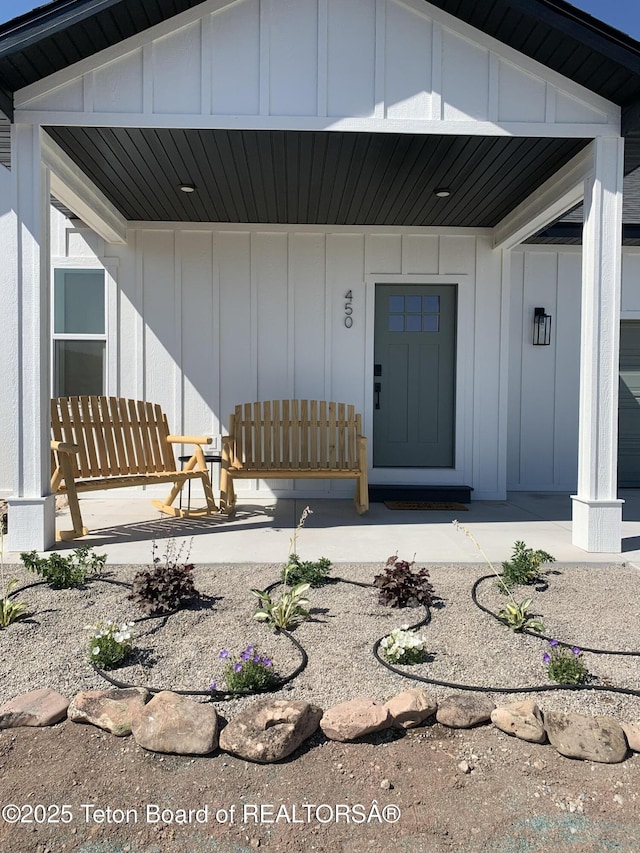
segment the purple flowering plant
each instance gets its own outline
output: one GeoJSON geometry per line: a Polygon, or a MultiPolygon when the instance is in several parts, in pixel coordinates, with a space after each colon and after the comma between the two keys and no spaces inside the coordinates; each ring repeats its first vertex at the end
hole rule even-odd
{"type": "Polygon", "coordinates": [[[583,659],[581,649],[576,646],[570,647],[561,644],[556,640],[549,640],[549,651],[544,653],[542,659],[550,679],[560,684],[568,684],[575,685],[585,683],[589,678],[589,673],[583,659]]]}
{"type": "Polygon", "coordinates": [[[222,682],[212,681],[208,688],[213,692],[223,691],[261,691],[270,689],[278,683],[278,676],[274,671],[272,659],[261,654],[256,646],[249,644],[234,660],[228,649],[222,649],[219,654],[219,659],[225,662],[222,682]]]}

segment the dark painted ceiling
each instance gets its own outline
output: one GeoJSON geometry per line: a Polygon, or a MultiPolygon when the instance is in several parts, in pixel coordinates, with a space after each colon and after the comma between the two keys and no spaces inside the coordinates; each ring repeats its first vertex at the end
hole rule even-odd
{"type": "Polygon", "coordinates": [[[47,128],[48,133],[91,178],[128,220],[357,225],[440,226],[493,226],[588,142],[581,140],[379,134],[332,132],[198,130],[101,128],[47,128]],[[433,191],[443,186],[451,190],[450,198],[438,199],[433,191]],[[179,189],[181,184],[196,184],[196,192],[186,194],[179,189]]]}

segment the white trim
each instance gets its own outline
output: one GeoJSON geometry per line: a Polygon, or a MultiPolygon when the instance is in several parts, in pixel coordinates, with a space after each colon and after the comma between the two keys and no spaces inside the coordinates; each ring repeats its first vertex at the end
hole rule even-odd
{"type": "Polygon", "coordinates": [[[467,274],[365,274],[365,341],[366,361],[364,375],[364,396],[363,425],[364,433],[372,438],[368,443],[368,458],[369,478],[370,484],[381,484],[401,481],[406,484],[458,484],[471,483],[473,474],[472,459],[469,450],[472,441],[473,419],[471,415],[473,408],[473,377],[464,375],[473,363],[473,358],[469,361],[469,346],[473,351],[474,294],[473,277],[467,274]],[[454,457],[455,463],[453,468],[374,468],[373,463],[373,376],[375,317],[375,286],[394,283],[401,287],[412,284],[457,286],[456,322],[455,421],[454,457]]]}
{"type": "Polygon", "coordinates": [[[47,134],[43,132],[42,151],[42,161],[50,170],[51,193],[60,201],[69,208],[87,225],[108,243],[126,244],[127,222],[117,209],[88,177],[71,159],[47,134]]]}
{"type": "Polygon", "coordinates": [[[492,237],[493,228],[473,228],[418,226],[406,227],[402,226],[338,225],[311,225],[258,223],[174,222],[144,221],[128,221],[129,230],[149,231],[186,230],[192,231],[281,233],[334,234],[341,235],[354,234],[383,234],[445,236],[479,236],[492,237]]]}
{"type": "Polygon", "coordinates": [[[509,122],[499,123],[472,120],[384,119],[375,117],[285,116],[175,114],[107,113],[87,113],[80,111],[64,111],[15,109],[15,123],[36,124],[44,126],[114,127],[195,129],[284,130],[365,132],[374,133],[400,133],[429,135],[506,136],[548,138],[574,138],[617,137],[620,133],[620,121],[605,123],[561,123],[509,122]]]}
{"type": "Polygon", "coordinates": [[[577,155],[543,184],[495,226],[493,245],[494,249],[510,249],[521,243],[541,230],[584,199],[584,182],[592,169],[592,158],[589,145],[584,150],[577,155]]]}

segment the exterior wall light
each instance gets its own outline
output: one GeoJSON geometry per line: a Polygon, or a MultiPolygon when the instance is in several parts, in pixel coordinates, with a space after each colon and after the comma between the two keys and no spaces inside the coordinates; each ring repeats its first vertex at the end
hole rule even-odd
{"type": "Polygon", "coordinates": [[[536,307],[534,310],[533,344],[533,346],[546,346],[551,344],[551,325],[552,319],[551,315],[545,313],[544,307],[536,307]]]}

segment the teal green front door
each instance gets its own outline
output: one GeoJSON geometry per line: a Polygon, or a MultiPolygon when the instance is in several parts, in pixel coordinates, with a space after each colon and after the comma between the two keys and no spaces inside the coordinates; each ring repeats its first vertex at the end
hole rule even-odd
{"type": "Polygon", "coordinates": [[[373,442],[374,467],[428,467],[449,468],[454,466],[456,315],[457,289],[455,285],[376,285],[373,396],[374,401],[373,442]]]}

